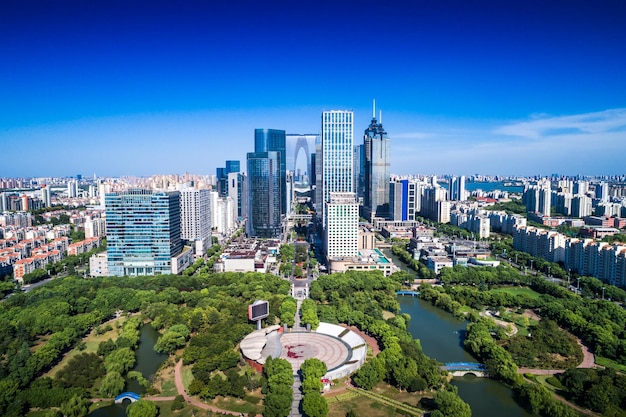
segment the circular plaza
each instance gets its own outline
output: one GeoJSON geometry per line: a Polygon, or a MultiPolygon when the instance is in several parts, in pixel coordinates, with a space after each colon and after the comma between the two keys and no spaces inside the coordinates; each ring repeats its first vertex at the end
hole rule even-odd
{"type": "Polygon", "coordinates": [[[247,361],[257,369],[261,369],[265,361],[269,356],[282,358],[288,361],[292,366],[295,375],[298,371],[301,365],[306,359],[317,358],[326,364],[328,370],[324,378],[335,379],[347,376],[357,370],[365,360],[367,352],[367,345],[361,336],[354,332],[341,326],[327,323],[321,323],[315,331],[285,331],[279,326],[271,326],[251,333],[243,339],[240,346],[243,354],[247,361]]]}

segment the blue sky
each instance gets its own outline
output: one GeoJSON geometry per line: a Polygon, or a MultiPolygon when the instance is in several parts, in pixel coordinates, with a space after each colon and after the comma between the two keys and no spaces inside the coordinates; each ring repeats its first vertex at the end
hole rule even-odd
{"type": "Polygon", "coordinates": [[[292,133],[318,133],[321,110],[350,109],[355,111],[355,142],[359,142],[371,116],[372,98],[383,111],[383,124],[392,140],[392,173],[535,175],[557,173],[568,175],[623,174],[626,133],[626,1],[610,1],[450,1],[227,1],[46,1],[0,1],[0,176],[141,175],[187,172],[210,175],[229,158],[245,161],[246,152],[252,151],[254,128],[280,128],[292,133]]]}

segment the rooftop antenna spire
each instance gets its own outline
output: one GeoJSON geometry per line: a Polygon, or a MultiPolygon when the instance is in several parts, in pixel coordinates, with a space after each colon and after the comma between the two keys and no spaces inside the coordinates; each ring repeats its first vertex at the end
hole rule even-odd
{"type": "Polygon", "coordinates": [[[375,119],[375,99],[373,99],[373,109],[372,118],[375,119]]]}

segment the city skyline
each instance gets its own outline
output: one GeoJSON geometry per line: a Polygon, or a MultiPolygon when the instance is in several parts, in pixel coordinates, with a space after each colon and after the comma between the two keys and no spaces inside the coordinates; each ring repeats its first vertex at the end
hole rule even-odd
{"type": "Polygon", "coordinates": [[[0,52],[8,65],[0,66],[0,142],[3,156],[1,176],[12,177],[91,175],[112,176],[191,172],[210,175],[226,160],[245,160],[246,153],[254,150],[254,128],[284,129],[287,134],[320,134],[320,111],[353,109],[356,132],[366,129],[371,117],[371,101],[375,98],[391,141],[391,174],[518,175],[619,175],[621,156],[626,150],[626,57],[621,52],[626,40],[626,5],[621,2],[465,2],[448,0],[434,3],[327,2],[263,4],[245,1],[230,5],[186,1],[176,5],[164,1],[94,4],[37,1],[9,2],[0,5],[0,52]]]}

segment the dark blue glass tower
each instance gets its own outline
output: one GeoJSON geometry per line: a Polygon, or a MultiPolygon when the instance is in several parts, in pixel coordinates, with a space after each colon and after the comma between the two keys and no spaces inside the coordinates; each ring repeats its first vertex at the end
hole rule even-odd
{"type": "Polygon", "coordinates": [[[247,154],[248,192],[248,212],[247,235],[266,238],[274,238],[279,236],[281,232],[280,185],[279,152],[253,152],[247,154]]]}
{"type": "Polygon", "coordinates": [[[255,129],[255,153],[264,152],[277,152],[278,156],[280,183],[280,208],[281,214],[286,214],[287,210],[286,201],[287,203],[286,186],[286,136],[284,130],[270,129],[255,129]]]}

